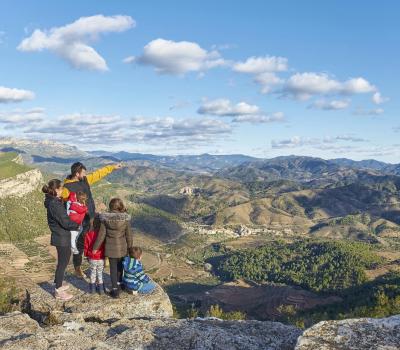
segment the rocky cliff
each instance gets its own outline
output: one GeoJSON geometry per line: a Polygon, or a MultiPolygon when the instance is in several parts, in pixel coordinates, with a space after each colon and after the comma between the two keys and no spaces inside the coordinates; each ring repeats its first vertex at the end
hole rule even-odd
{"type": "Polygon", "coordinates": [[[0,180],[0,198],[3,198],[11,196],[18,197],[22,197],[31,192],[37,189],[39,185],[43,183],[43,178],[41,173],[39,169],[35,169],[19,174],[13,177],[0,180]]]}
{"type": "Polygon", "coordinates": [[[76,350],[85,349],[113,349],[117,350],[140,349],[203,349],[257,349],[284,350],[295,349],[300,350],[379,349],[392,350],[400,348],[400,315],[382,319],[360,319],[322,322],[303,332],[298,328],[277,322],[245,321],[223,321],[216,319],[177,320],[172,318],[172,306],[166,293],[158,286],[155,293],[147,296],[122,294],[120,299],[115,300],[105,296],[91,295],[87,293],[87,284],[69,275],[67,279],[75,298],[68,302],[55,301],[51,294],[51,283],[27,285],[27,294],[21,311],[13,312],[0,317],[0,348],[5,349],[33,349],[37,350],[60,349],[76,350]]]}

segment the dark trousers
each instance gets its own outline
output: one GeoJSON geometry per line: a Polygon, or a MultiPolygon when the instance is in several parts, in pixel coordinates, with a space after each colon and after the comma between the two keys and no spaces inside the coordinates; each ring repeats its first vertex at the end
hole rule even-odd
{"type": "Polygon", "coordinates": [[[69,246],[63,247],[65,246],[58,246],[56,247],[57,251],[57,265],[55,273],[55,280],[54,278],[55,285],[57,289],[61,287],[62,286],[63,278],[64,280],[65,271],[69,262],[71,254],[71,247],[69,246]]]}
{"type": "Polygon", "coordinates": [[[122,280],[123,265],[122,262],[123,258],[109,258],[110,272],[110,276],[113,290],[118,288],[118,282],[121,282],[122,280]]]}

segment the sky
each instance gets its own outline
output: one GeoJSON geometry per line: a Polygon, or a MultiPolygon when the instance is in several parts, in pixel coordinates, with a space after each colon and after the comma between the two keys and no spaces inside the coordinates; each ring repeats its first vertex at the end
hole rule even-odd
{"type": "Polygon", "coordinates": [[[43,1],[1,0],[0,5],[0,137],[48,139],[74,145],[85,150],[100,150],[142,152],[158,154],[234,154],[239,153],[268,158],[293,154],[330,158],[375,159],[395,163],[400,162],[399,90],[396,85],[400,76],[400,24],[398,17],[400,2],[394,0],[370,1],[224,1],[117,1],[43,1]]]}

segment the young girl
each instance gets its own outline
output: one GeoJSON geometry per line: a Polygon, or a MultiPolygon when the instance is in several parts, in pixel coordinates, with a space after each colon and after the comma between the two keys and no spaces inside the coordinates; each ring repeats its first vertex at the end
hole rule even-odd
{"type": "Polygon", "coordinates": [[[84,243],[84,255],[88,258],[90,266],[90,282],[89,286],[91,295],[96,292],[96,278],[97,280],[97,290],[100,295],[104,293],[103,273],[104,269],[104,242],[96,252],[93,251],[93,246],[98,236],[100,225],[100,221],[99,216],[95,216],[93,224],[93,229],[88,231],[85,236],[84,243]]]}
{"type": "Polygon", "coordinates": [[[82,232],[82,224],[86,215],[88,211],[88,207],[86,206],[87,198],[86,193],[80,191],[76,193],[70,192],[68,200],[66,204],[67,206],[67,212],[70,219],[80,225],[80,229],[77,231],[71,231],[71,249],[73,254],[79,254],[79,251],[77,247],[77,243],[78,237],[82,232]]]}
{"type": "Polygon", "coordinates": [[[79,225],[71,220],[68,216],[61,198],[63,187],[61,181],[57,179],[53,179],[48,182],[48,184],[43,186],[42,190],[45,194],[45,198],[44,205],[47,210],[47,219],[51,234],[51,245],[55,246],[57,250],[57,267],[55,273],[55,298],[65,301],[70,300],[73,296],[65,291],[68,289],[68,285],[62,285],[66,268],[69,262],[71,254],[71,235],[70,231],[78,230],[79,225]]]}
{"type": "Polygon", "coordinates": [[[129,255],[124,258],[123,265],[124,270],[123,275],[123,282],[127,290],[131,292],[137,292],[143,294],[149,294],[153,292],[156,286],[149,276],[145,274],[143,270],[143,266],[141,262],[142,256],[142,249],[139,247],[130,247],[129,250],[129,255]]]}
{"type": "Polygon", "coordinates": [[[130,215],[126,213],[126,209],[122,200],[118,198],[113,198],[109,204],[109,212],[107,213],[100,214],[101,225],[97,239],[93,246],[93,253],[96,254],[101,245],[105,242],[105,256],[108,257],[110,266],[110,274],[112,285],[111,295],[114,299],[119,297],[119,286],[122,276],[122,260],[127,254],[128,250],[132,245],[133,234],[131,228],[131,219],[130,215]]]}

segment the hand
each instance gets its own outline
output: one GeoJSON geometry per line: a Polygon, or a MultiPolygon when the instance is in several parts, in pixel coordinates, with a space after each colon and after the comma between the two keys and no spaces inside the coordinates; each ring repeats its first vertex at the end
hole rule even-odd
{"type": "Polygon", "coordinates": [[[98,252],[98,250],[92,250],[93,255],[94,254],[97,254],[98,252]]]}
{"type": "Polygon", "coordinates": [[[122,167],[124,166],[122,162],[120,163],[115,164],[115,168],[118,169],[124,168],[122,167]]]}

